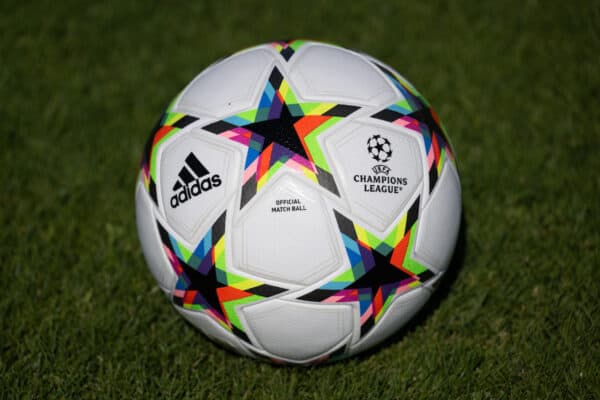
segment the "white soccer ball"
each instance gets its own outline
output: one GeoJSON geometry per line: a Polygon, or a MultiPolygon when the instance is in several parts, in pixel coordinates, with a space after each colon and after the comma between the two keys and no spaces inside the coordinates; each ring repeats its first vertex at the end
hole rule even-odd
{"type": "Polygon", "coordinates": [[[286,363],[307,364],[351,356],[374,346],[398,330],[424,305],[448,266],[457,239],[461,209],[460,182],[449,141],[434,111],[416,89],[393,69],[370,56],[328,44],[297,40],[267,44],[241,51],[205,69],[173,100],[153,131],[144,150],[136,195],[137,228],[148,267],[179,313],[210,338],[242,354],[286,363]]]}

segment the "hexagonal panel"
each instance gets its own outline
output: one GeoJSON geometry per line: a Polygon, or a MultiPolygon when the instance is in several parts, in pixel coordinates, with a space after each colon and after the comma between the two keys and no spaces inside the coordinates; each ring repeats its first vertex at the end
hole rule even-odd
{"type": "Polygon", "coordinates": [[[276,282],[303,285],[311,284],[333,272],[342,262],[339,240],[334,230],[335,224],[333,217],[326,209],[319,192],[290,173],[284,173],[265,189],[247,207],[249,208],[235,224],[232,247],[235,267],[251,275],[276,282]]]}
{"type": "Polygon", "coordinates": [[[427,263],[434,272],[442,272],[447,269],[453,253],[458,236],[460,226],[461,206],[461,190],[459,176],[453,164],[446,162],[438,181],[430,197],[421,214],[415,249],[415,255],[427,263]]]}
{"type": "Polygon", "coordinates": [[[173,307],[189,322],[198,329],[210,339],[244,355],[252,356],[252,353],[248,351],[245,345],[233,334],[224,328],[211,317],[203,312],[187,310],[178,306],[173,307]]]}
{"type": "Polygon", "coordinates": [[[142,249],[147,265],[157,282],[160,288],[169,294],[174,285],[177,278],[163,250],[157,227],[156,220],[153,209],[154,205],[140,179],[136,188],[135,200],[136,208],[136,223],[142,249]]]}
{"type": "Polygon", "coordinates": [[[383,77],[377,68],[360,55],[349,50],[330,45],[318,43],[311,43],[303,46],[292,59],[289,75],[291,80],[305,99],[321,101],[338,101],[344,104],[380,105],[392,102],[397,95],[390,82],[383,77]]]}
{"type": "Polygon", "coordinates": [[[421,186],[424,170],[423,156],[417,140],[397,127],[383,124],[354,121],[324,138],[323,143],[332,159],[331,166],[337,181],[341,183],[353,214],[359,217],[369,225],[380,231],[385,231],[399,216],[421,186]]]}
{"type": "Polygon", "coordinates": [[[192,243],[197,235],[210,225],[226,207],[226,200],[232,198],[238,189],[242,170],[240,153],[230,143],[198,129],[182,133],[162,147],[158,155],[158,189],[161,207],[170,226],[183,238],[192,243]]]}
{"type": "Polygon", "coordinates": [[[273,57],[266,49],[254,48],[231,56],[208,68],[200,74],[187,86],[175,107],[177,111],[191,114],[210,115],[216,117],[238,113],[250,107],[255,101],[270,69],[269,67],[273,62],[273,57]]]}
{"type": "Polygon", "coordinates": [[[351,304],[329,304],[276,299],[256,303],[241,307],[246,330],[253,341],[270,355],[293,362],[306,362],[330,353],[351,339],[353,331],[355,313],[351,304]]]}
{"type": "Polygon", "coordinates": [[[375,325],[367,335],[351,346],[349,351],[350,355],[354,355],[374,346],[386,339],[396,332],[410,320],[424,305],[431,296],[431,290],[425,287],[418,287],[405,294],[401,295],[393,300],[391,304],[382,317],[375,325]]]}

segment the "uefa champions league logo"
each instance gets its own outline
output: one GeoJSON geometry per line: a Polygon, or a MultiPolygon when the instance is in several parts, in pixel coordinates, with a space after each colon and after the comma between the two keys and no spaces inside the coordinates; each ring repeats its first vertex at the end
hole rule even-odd
{"type": "Polygon", "coordinates": [[[372,171],[376,174],[382,174],[389,175],[389,174],[391,170],[390,168],[382,164],[379,164],[372,167],[372,171]]]}
{"type": "Polygon", "coordinates": [[[367,141],[367,151],[371,158],[379,162],[371,168],[374,174],[356,174],[353,178],[354,182],[361,184],[364,192],[373,193],[399,194],[408,183],[408,179],[405,177],[390,175],[392,169],[384,164],[391,160],[392,154],[392,149],[390,141],[386,138],[378,134],[373,134],[367,141]]]}
{"type": "MultiPolygon", "coordinates": [[[[388,162],[391,158],[392,154],[392,150],[391,145],[388,139],[378,134],[375,134],[368,139],[367,144],[367,150],[369,155],[375,160],[381,163],[388,162]]],[[[378,164],[372,167],[372,171],[376,174],[382,174],[389,175],[391,169],[387,166],[382,164],[378,164]]]]}
{"type": "Polygon", "coordinates": [[[369,153],[372,158],[379,162],[386,162],[391,159],[392,153],[391,145],[388,139],[378,134],[374,134],[368,141],[367,144],[367,149],[369,153]]]}

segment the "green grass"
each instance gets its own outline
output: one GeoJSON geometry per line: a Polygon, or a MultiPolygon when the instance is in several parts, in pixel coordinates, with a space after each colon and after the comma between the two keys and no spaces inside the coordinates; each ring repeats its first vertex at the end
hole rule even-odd
{"type": "Polygon", "coordinates": [[[600,398],[600,160],[600,7],[592,1],[548,2],[522,0],[506,2],[347,2],[336,4],[324,1],[284,6],[274,1],[225,5],[221,2],[159,3],[148,2],[22,2],[0,5],[0,273],[0,398],[300,398],[457,398],[472,399],[495,398],[600,398]],[[216,59],[249,45],[287,37],[317,38],[364,51],[396,67],[424,93],[438,111],[451,136],[459,160],[464,202],[464,242],[450,279],[416,323],[378,350],[354,359],[318,368],[281,368],[237,356],[218,348],[182,321],[156,287],[141,255],[134,223],[133,190],[143,143],[164,106],[194,75],[216,59]]]}

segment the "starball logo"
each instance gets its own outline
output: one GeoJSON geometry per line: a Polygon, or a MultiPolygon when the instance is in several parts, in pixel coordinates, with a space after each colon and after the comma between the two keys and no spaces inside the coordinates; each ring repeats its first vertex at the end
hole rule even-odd
{"type": "Polygon", "coordinates": [[[207,168],[203,165],[193,153],[189,153],[185,160],[185,164],[180,171],[178,175],[179,178],[173,186],[172,190],[175,192],[170,199],[171,208],[175,208],[191,199],[215,188],[220,186],[222,182],[220,175],[216,174],[211,175],[207,168]]]}
{"type": "Polygon", "coordinates": [[[367,141],[367,146],[366,150],[370,157],[378,163],[371,168],[374,174],[357,174],[353,176],[354,183],[361,184],[364,192],[375,193],[399,194],[408,183],[408,179],[406,177],[390,175],[392,169],[388,166],[384,164],[391,160],[393,152],[391,143],[389,139],[379,134],[373,134],[367,141]]]}

